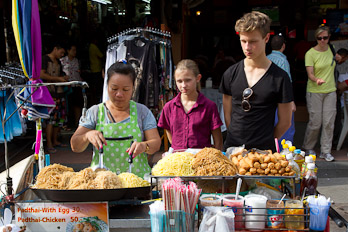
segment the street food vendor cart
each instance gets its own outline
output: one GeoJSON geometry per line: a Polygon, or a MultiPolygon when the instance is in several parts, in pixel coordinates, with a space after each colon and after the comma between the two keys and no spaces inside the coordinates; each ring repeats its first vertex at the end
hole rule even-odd
{"type": "MultiPolygon", "coordinates": [[[[26,231],[73,231],[81,226],[93,226],[99,229],[96,231],[151,231],[151,220],[153,219],[149,214],[149,199],[153,200],[163,197],[161,191],[161,184],[163,181],[178,176],[159,176],[155,175],[151,176],[151,185],[146,187],[134,188],[104,189],[106,190],[94,189],[72,190],[38,189],[32,188],[19,195],[25,188],[30,179],[30,173],[33,174],[33,165],[37,162],[33,155],[10,169],[11,174],[15,168],[17,174],[20,169],[22,174],[18,175],[19,179],[14,178],[14,191],[15,195],[3,197],[3,203],[14,206],[12,207],[15,217],[13,222],[19,226],[26,226],[26,231]],[[16,182],[22,182],[20,185],[16,182]]],[[[186,183],[193,181],[199,185],[200,181],[208,181],[217,182],[222,193],[216,195],[223,197],[228,196],[227,191],[233,192],[228,189],[228,182],[242,177],[243,182],[265,179],[271,179],[294,180],[294,176],[279,177],[273,176],[262,176],[258,175],[250,176],[237,174],[229,176],[181,176],[180,178],[186,183]]],[[[303,218],[303,223],[307,227],[293,231],[309,231],[308,224],[310,220],[310,213],[308,207],[304,207],[301,212],[294,215],[303,218]]],[[[245,219],[248,208],[243,205],[240,216],[238,212],[239,207],[236,207],[235,219],[234,223],[237,224],[241,218],[244,224],[249,221],[245,219]]],[[[339,226],[347,226],[347,222],[331,208],[329,214],[339,226]]],[[[197,213],[195,223],[197,229],[202,221],[202,208],[206,207],[202,202],[198,202],[196,211],[197,213]]],[[[285,228],[265,228],[271,231],[277,231],[285,230],[285,228]]],[[[243,231],[243,229],[235,228],[236,231],[243,231]]],[[[284,187],[284,191],[292,191],[284,187]]],[[[216,194],[216,192],[204,192],[209,193],[216,194]]],[[[220,201],[221,207],[224,201],[220,201]]],[[[267,214],[262,215],[266,218],[267,214]]],[[[263,222],[266,223],[267,219],[263,222]]]]}

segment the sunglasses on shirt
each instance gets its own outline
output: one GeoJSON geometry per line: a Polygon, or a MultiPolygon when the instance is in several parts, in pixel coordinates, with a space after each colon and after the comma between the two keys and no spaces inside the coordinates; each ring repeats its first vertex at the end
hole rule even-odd
{"type": "Polygon", "coordinates": [[[329,36],[325,36],[321,37],[317,37],[317,40],[321,41],[322,40],[328,40],[329,38],[329,36]]]}
{"type": "Polygon", "coordinates": [[[242,109],[246,112],[247,112],[251,110],[251,105],[249,101],[249,99],[252,95],[253,94],[253,90],[250,88],[246,88],[243,92],[242,97],[243,95],[242,105],[241,103],[242,109]]]}

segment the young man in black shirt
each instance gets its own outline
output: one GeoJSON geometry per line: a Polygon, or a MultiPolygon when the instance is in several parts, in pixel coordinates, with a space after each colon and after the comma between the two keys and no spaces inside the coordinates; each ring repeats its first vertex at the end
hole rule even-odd
{"type": "Polygon", "coordinates": [[[275,150],[275,145],[274,138],[280,138],[287,130],[291,126],[292,105],[293,97],[291,84],[286,72],[273,63],[266,57],[265,48],[270,36],[270,28],[271,20],[267,15],[254,11],[246,14],[236,22],[235,29],[239,34],[242,48],[246,58],[227,69],[222,78],[220,90],[223,94],[223,103],[225,118],[225,122],[228,129],[227,133],[227,137],[224,144],[224,149],[233,146],[239,146],[244,144],[247,149],[254,148],[275,150]],[[276,126],[274,127],[275,112],[277,107],[279,120],[276,126]]]}

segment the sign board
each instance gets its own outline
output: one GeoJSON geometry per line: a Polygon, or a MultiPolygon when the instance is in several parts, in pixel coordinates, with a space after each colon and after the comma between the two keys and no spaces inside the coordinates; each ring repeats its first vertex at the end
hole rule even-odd
{"type": "Polygon", "coordinates": [[[109,232],[108,202],[69,203],[39,202],[34,203],[17,203],[15,209],[15,224],[19,226],[26,225],[26,231],[38,232],[55,231],[73,232],[74,231],[88,231],[109,232]]]}

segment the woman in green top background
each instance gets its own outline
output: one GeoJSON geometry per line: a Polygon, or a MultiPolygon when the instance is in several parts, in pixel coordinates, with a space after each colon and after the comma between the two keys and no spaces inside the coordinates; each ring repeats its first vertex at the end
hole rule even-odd
{"type": "Polygon", "coordinates": [[[336,113],[336,85],[334,75],[335,65],[334,56],[329,46],[330,32],[329,27],[325,26],[320,26],[315,32],[315,37],[317,41],[317,45],[309,50],[307,52],[305,56],[305,64],[308,77],[306,100],[307,100],[307,107],[309,114],[309,120],[305,135],[303,147],[306,151],[306,154],[315,154],[314,150],[321,127],[322,127],[320,145],[321,143],[321,149],[320,158],[323,158],[327,161],[333,161],[334,158],[331,154],[334,124],[336,113]]]}

